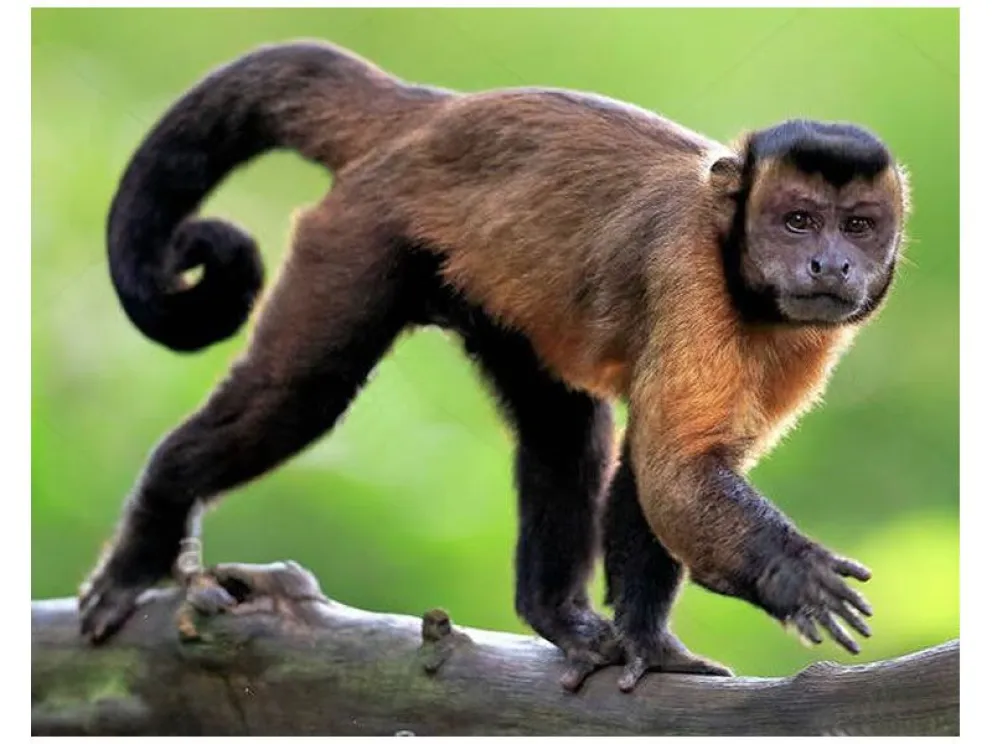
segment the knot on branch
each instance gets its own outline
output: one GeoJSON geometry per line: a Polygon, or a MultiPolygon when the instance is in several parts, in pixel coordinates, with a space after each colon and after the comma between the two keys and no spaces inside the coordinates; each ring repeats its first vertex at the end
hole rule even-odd
{"type": "Polygon", "coordinates": [[[265,565],[254,565],[235,563],[221,564],[205,569],[200,568],[198,546],[189,542],[182,573],[186,596],[177,611],[176,624],[182,641],[205,641],[199,620],[223,614],[242,615],[262,614],[278,616],[287,625],[308,628],[318,623],[321,608],[330,602],[323,594],[315,576],[293,560],[265,565]]]}
{"type": "Polygon", "coordinates": [[[423,615],[421,631],[422,644],[418,650],[418,654],[422,668],[429,675],[435,674],[460,645],[471,644],[471,640],[468,635],[460,631],[455,630],[447,613],[442,609],[437,608],[429,611],[423,615]]]}

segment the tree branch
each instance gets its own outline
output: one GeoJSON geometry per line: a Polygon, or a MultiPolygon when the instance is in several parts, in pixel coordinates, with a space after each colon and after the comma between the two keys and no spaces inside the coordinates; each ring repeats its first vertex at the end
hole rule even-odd
{"type": "Polygon", "coordinates": [[[592,676],[577,695],[563,692],[557,680],[564,669],[558,651],[543,641],[510,634],[453,628],[442,610],[418,618],[362,612],[324,598],[311,574],[291,563],[264,566],[228,565],[211,570],[238,602],[218,614],[204,614],[209,602],[177,589],[149,591],[125,629],[103,646],[91,649],[80,638],[74,599],[41,600],[32,603],[32,734],[279,735],[348,734],[485,735],[688,734],[836,735],[959,734],[959,644],[957,640],[894,660],[857,666],[818,663],[787,679],[717,678],[652,674],[627,696],[617,690],[618,669],[606,669],[592,676]]]}

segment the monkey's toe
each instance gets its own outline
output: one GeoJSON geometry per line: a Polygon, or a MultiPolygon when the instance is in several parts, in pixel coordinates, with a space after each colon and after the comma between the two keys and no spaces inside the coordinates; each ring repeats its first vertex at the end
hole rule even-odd
{"type": "Polygon", "coordinates": [[[134,611],[142,594],[163,580],[168,578],[174,554],[167,542],[146,538],[145,533],[136,534],[131,530],[106,552],[80,591],[78,602],[81,634],[94,644],[104,641],[121,628],[134,611]]]}
{"type": "Polygon", "coordinates": [[[732,670],[725,666],[690,652],[674,634],[667,632],[659,639],[653,639],[648,643],[638,642],[625,639],[626,664],[617,684],[620,690],[628,693],[634,690],[641,679],[649,672],[674,673],[719,676],[733,676],[732,670]]]}
{"type": "Polygon", "coordinates": [[[604,647],[591,646],[584,648],[572,648],[566,652],[566,669],[560,678],[561,685],[567,692],[576,692],[590,675],[601,668],[618,664],[622,661],[622,653],[616,644],[604,647]]]}
{"type": "Polygon", "coordinates": [[[103,642],[121,628],[135,610],[139,596],[152,584],[132,584],[126,585],[117,583],[108,577],[98,577],[84,591],[79,600],[80,626],[81,634],[94,644],[103,642]]]}
{"type": "Polygon", "coordinates": [[[566,669],[560,678],[561,686],[569,692],[575,692],[580,688],[587,677],[600,668],[621,663],[623,658],[623,649],[610,622],[589,608],[571,608],[556,615],[554,630],[544,635],[564,652],[566,659],[566,669]]]}

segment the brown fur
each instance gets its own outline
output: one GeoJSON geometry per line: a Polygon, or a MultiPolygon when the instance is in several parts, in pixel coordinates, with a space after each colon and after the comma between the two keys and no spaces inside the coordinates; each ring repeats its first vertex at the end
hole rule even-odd
{"type": "MultiPolygon", "coordinates": [[[[109,557],[84,593],[84,630],[100,639],[133,608],[134,597],[167,568],[190,507],[276,466],[333,425],[397,333],[409,325],[430,321],[430,305],[439,293],[456,308],[517,332],[536,368],[518,419],[551,393],[578,429],[604,419],[602,399],[628,398],[631,411],[624,465],[641,506],[611,535],[614,546],[631,537],[651,552],[649,526],[668,551],[652,560],[671,578],[671,587],[628,602],[657,602],[649,614],[664,623],[684,563],[696,580],[717,591],[744,597],[784,620],[824,610],[843,590],[828,582],[848,569],[802,535],[745,483],[742,475],[822,393],[833,366],[863,321],[819,325],[797,322],[782,309],[776,322],[756,321],[745,307],[736,278],[761,272],[784,256],[788,271],[819,273],[815,242],[798,264],[778,211],[802,194],[824,204],[832,219],[859,200],[873,200],[885,223],[876,244],[898,243],[908,201],[902,171],[882,164],[872,140],[848,132],[850,152],[839,146],[836,158],[863,159],[862,177],[836,187],[838,167],[825,179],[796,170],[834,156],[814,146],[801,167],[777,156],[753,162],[753,139],[729,148],[652,113],[593,95],[553,90],[506,90],[467,95],[408,85],[349,53],[327,45],[299,44],[261,50],[218,72],[188,93],[152,132],[126,173],[111,212],[109,238],[115,285],[132,320],[151,336],[178,349],[193,350],[233,332],[261,283],[254,244],[231,225],[195,220],[172,224],[198,204],[187,182],[207,191],[238,163],[275,146],[289,146],[334,170],[334,189],[297,221],[292,253],[260,314],[250,348],[205,407],[158,446],[109,557]],[[204,281],[164,299],[155,291],[175,284],[167,274],[207,255],[204,281]],[[210,309],[221,319],[203,331],[210,309]]],[[[573,469],[544,420],[528,423],[527,459],[534,494],[573,469]]],[[[546,636],[582,646],[581,633],[563,632],[560,597],[544,616],[546,636]]],[[[586,454],[595,489],[607,439],[590,449],[577,431],[568,433],[586,454]]],[[[802,124],[764,131],[768,147],[810,136],[802,124]]],[[[654,626],[641,630],[636,655],[642,670],[656,649],[654,626]]],[[[892,275],[872,272],[870,315],[882,298],[892,275]]],[[[802,311],[825,296],[796,291],[783,297],[802,311]]],[[[558,571],[584,579],[585,557],[558,571]]],[[[759,307],[766,287],[747,286],[748,301],[759,307]]],[[[627,593],[651,577],[624,577],[627,593]]],[[[504,337],[488,354],[516,346],[504,337]]]]}
{"type": "MultiPolygon", "coordinates": [[[[340,172],[341,186],[377,191],[384,217],[399,224],[403,234],[444,256],[444,279],[491,315],[526,334],[549,369],[575,387],[601,397],[629,397],[635,412],[633,438],[648,518],[666,543],[689,523],[652,516],[659,499],[694,497],[654,487],[674,466],[714,452],[726,452],[742,471],[751,466],[820,396],[835,362],[854,337],[855,328],[749,327],[742,322],[725,287],[719,246],[729,220],[725,198],[737,183],[733,168],[720,169],[711,183],[707,165],[732,151],[653,114],[590,96],[538,91],[509,91],[446,99],[405,135],[340,172]]],[[[760,165],[751,199],[766,200],[786,181],[821,195],[824,185],[779,162],[760,165]]],[[[882,193],[897,201],[900,181],[886,171],[882,193]]],[[[857,182],[846,189],[845,198],[856,199],[867,187],[857,182]]],[[[723,529],[710,520],[705,531],[712,536],[723,529]]]]}

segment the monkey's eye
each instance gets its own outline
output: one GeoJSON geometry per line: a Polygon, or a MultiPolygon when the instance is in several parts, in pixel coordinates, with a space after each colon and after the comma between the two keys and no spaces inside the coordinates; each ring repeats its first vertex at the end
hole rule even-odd
{"type": "Polygon", "coordinates": [[[842,225],[842,230],[847,233],[855,235],[863,235],[871,231],[874,226],[874,221],[866,217],[853,216],[846,219],[842,225]]]}
{"type": "Polygon", "coordinates": [[[788,230],[795,233],[806,233],[813,229],[815,225],[813,218],[808,212],[799,210],[789,212],[785,217],[784,224],[788,230]]]}

